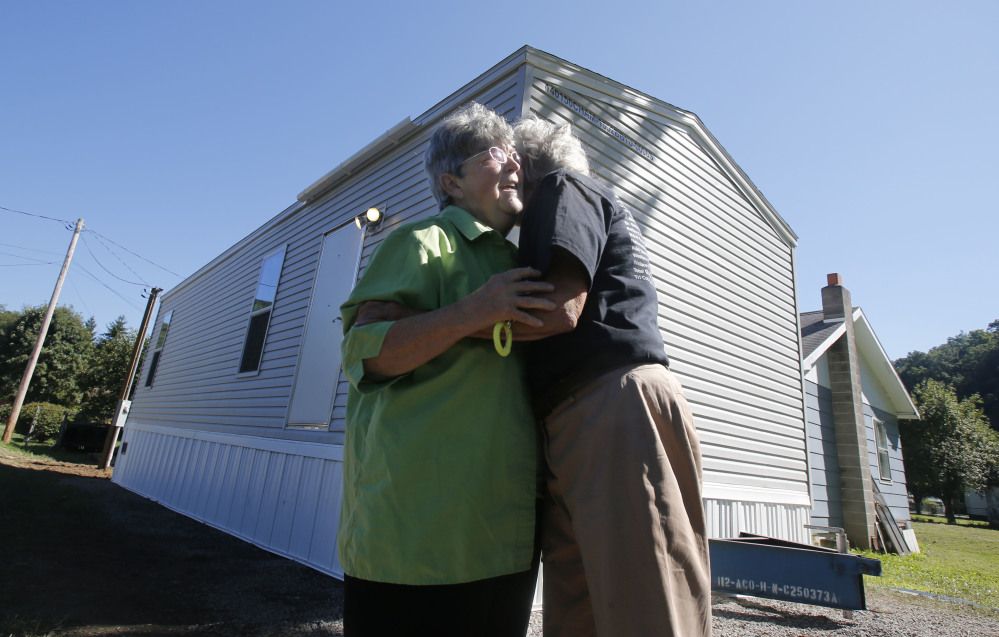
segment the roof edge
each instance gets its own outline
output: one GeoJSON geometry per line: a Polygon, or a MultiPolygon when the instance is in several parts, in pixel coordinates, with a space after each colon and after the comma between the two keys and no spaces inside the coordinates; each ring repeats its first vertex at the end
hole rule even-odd
{"type": "MultiPolygon", "coordinates": [[[[920,419],[919,412],[908,393],[891,360],[878,339],[860,306],[853,309],[852,318],[857,341],[858,353],[866,354],[865,358],[869,361],[877,379],[885,390],[895,409],[897,416],[904,419],[920,419]]],[[[845,333],[846,326],[844,322],[818,345],[803,362],[803,370],[811,369],[834,343],[845,333]]]]}
{"type": "Polygon", "coordinates": [[[857,340],[858,350],[862,348],[869,353],[874,352],[878,355],[867,357],[873,368],[875,373],[891,399],[895,407],[897,416],[906,419],[920,419],[918,411],[887,353],[884,349],[861,308],[854,308],[853,317],[857,340]]]}
{"type": "Polygon", "coordinates": [[[321,178],[298,194],[297,201],[304,203],[309,203],[317,199],[344,180],[354,174],[376,158],[388,150],[402,143],[416,130],[421,127],[407,117],[340,164],[321,178]]]}

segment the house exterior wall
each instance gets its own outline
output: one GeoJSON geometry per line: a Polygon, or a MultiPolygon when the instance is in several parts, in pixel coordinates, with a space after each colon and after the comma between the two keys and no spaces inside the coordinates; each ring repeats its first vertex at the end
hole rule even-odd
{"type": "Polygon", "coordinates": [[[834,427],[832,417],[832,398],[830,389],[813,381],[806,381],[806,419],[809,436],[809,454],[813,504],[810,524],[843,528],[843,520],[840,489],[840,477],[834,427]]]}
{"type": "Polygon", "coordinates": [[[162,297],[160,315],[173,317],[152,387],[145,387],[146,361],[123,435],[113,481],[180,512],[333,575],[341,575],[334,553],[347,385],[339,379],[328,430],[287,428],[286,419],[324,235],[351,222],[353,217],[374,204],[388,213],[380,229],[365,238],[357,261],[361,271],[381,239],[399,225],[436,213],[421,162],[430,131],[446,113],[475,98],[512,120],[528,110],[557,122],[571,122],[590,152],[596,174],[613,185],[634,214],[646,239],[660,301],[660,323],[672,366],[684,384],[701,438],[705,470],[705,505],[712,537],[730,537],[744,530],[803,542],[810,509],[796,302],[793,281],[793,236],[782,222],[760,211],[760,196],[724,155],[695,117],[547,55],[528,50],[513,55],[415,120],[412,133],[309,200],[297,202],[162,297]],[[286,252],[258,374],[239,375],[237,370],[263,256],[282,247],[286,252]],[[314,538],[303,537],[311,523],[314,538]]]}

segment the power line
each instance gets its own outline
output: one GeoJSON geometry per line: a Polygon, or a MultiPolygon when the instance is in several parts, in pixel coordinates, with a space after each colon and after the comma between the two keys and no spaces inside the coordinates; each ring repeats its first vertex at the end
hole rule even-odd
{"type": "Polygon", "coordinates": [[[102,238],[116,246],[138,258],[179,278],[182,276],[162,266],[153,262],[104,236],[91,229],[87,229],[100,239],[102,238]]]}
{"type": "Polygon", "coordinates": [[[4,210],[9,212],[16,213],[24,215],[48,220],[55,221],[68,225],[71,230],[73,226],[73,221],[65,220],[27,212],[8,208],[0,206],[0,210],[4,210]]]}
{"type": "Polygon", "coordinates": [[[20,259],[24,259],[30,261],[34,261],[35,263],[0,264],[0,267],[11,267],[32,266],[58,264],[58,262],[46,262],[35,258],[14,254],[4,252],[0,252],[0,255],[9,256],[20,259]]]}
{"type": "Polygon", "coordinates": [[[72,267],[78,269],[111,292],[134,309],[141,312],[141,308],[134,305],[132,303],[128,298],[124,296],[94,275],[81,265],[73,262],[72,267]]]}
{"type": "Polygon", "coordinates": [[[37,263],[32,263],[10,264],[0,264],[0,267],[28,267],[33,266],[52,265],[60,263],[58,262],[41,262],[37,263]]]}
{"type": "MultiPolygon", "coordinates": [[[[178,278],[182,278],[180,275],[144,257],[90,228],[86,228],[87,231],[95,235],[102,244],[105,240],[110,243],[136,257],[178,278]]],[[[75,222],[9,208],[0,205],[0,210],[63,223],[67,229],[72,230],[75,222]]],[[[125,267],[132,271],[138,278],[142,278],[129,267],[125,263],[125,267]]],[[[149,283],[140,284],[151,288],[149,283]]],[[[104,247],[114,254],[106,245],[104,247]]],[[[121,259],[115,255],[120,261],[121,259]]]]}
{"type": "MultiPolygon", "coordinates": [[[[107,273],[120,281],[133,285],[137,285],[145,287],[149,287],[149,284],[143,281],[139,282],[129,281],[120,277],[111,271],[101,263],[90,247],[85,234],[83,234],[83,241],[88,251],[98,265],[107,273]]],[[[140,276],[119,258],[119,260],[125,267],[139,278],[141,279],[141,276],[140,276]]],[[[112,252],[112,256],[118,257],[112,252]]]]}
{"type": "Polygon", "coordinates": [[[80,291],[72,278],[67,277],[68,282],[72,288],[80,302],[88,314],[93,317],[94,313],[90,309],[86,302],[85,297],[80,291]]]}
{"type": "Polygon", "coordinates": [[[16,249],[42,253],[45,254],[50,254],[57,255],[61,253],[45,250],[35,249],[17,245],[14,244],[0,243],[0,246],[15,248],[16,249]]]}

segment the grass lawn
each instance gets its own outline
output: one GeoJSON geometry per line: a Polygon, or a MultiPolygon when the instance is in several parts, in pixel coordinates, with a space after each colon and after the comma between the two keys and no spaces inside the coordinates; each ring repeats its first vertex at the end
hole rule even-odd
{"type": "Polygon", "coordinates": [[[999,530],[991,529],[985,523],[960,520],[955,526],[924,516],[915,516],[913,523],[921,553],[902,557],[894,554],[863,553],[867,556],[882,560],[883,572],[882,577],[865,577],[865,584],[873,588],[887,587],[908,589],[938,594],[994,608],[999,608],[999,530]]]}
{"type": "MultiPolygon", "coordinates": [[[[52,449],[55,440],[49,440],[42,442],[29,442],[25,447],[24,442],[24,435],[20,433],[13,433],[11,442],[6,444],[0,443],[7,451],[27,457],[41,457],[52,461],[75,463],[91,463],[92,455],[78,451],[69,449],[52,449]]],[[[92,460],[96,464],[97,460],[92,460]]]]}

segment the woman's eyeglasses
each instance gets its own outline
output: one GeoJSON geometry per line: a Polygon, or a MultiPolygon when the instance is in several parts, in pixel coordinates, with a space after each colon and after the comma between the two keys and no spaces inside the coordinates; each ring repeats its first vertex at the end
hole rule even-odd
{"type": "Polygon", "coordinates": [[[511,159],[518,164],[521,164],[521,159],[519,155],[516,151],[505,151],[499,147],[494,146],[471,156],[462,162],[463,164],[483,154],[488,153],[492,159],[501,165],[505,165],[509,159],[511,159]]]}

